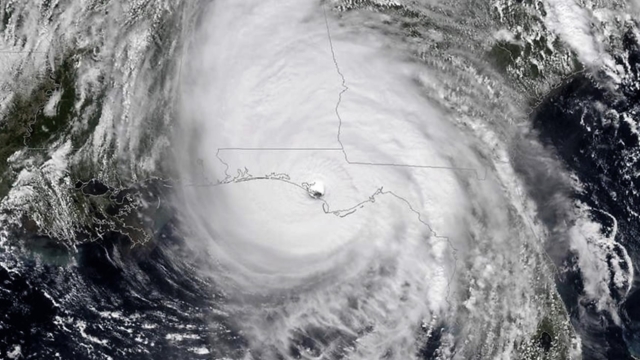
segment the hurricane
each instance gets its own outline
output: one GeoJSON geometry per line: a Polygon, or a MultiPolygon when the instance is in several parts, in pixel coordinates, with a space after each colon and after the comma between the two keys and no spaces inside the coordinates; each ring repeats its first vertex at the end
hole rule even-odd
{"type": "Polygon", "coordinates": [[[0,323],[1,355],[7,358],[188,359],[629,359],[637,350],[635,295],[634,174],[637,127],[638,11],[636,3],[562,0],[535,1],[237,0],[197,1],[42,1],[0,2],[2,23],[0,104],[3,132],[0,196],[2,306],[9,310],[0,323]],[[624,144],[623,160],[612,160],[605,136],[624,144]]]}
{"type": "MultiPolygon", "coordinates": [[[[506,146],[509,128],[465,129],[461,124],[490,127],[480,119],[462,119],[427,96],[438,71],[410,58],[409,46],[377,26],[365,26],[373,20],[359,14],[331,17],[331,4],[293,2],[217,3],[203,19],[202,36],[191,45],[194,53],[182,64],[183,90],[181,117],[185,118],[184,160],[201,159],[194,167],[180,168],[183,173],[200,171],[212,186],[184,188],[183,193],[192,235],[219,267],[211,272],[234,300],[230,305],[257,351],[268,357],[286,354],[292,346],[311,357],[411,358],[421,350],[418,340],[440,332],[443,355],[449,352],[448,336],[467,339],[456,351],[468,357],[491,340],[490,356],[511,351],[518,336],[534,330],[543,311],[528,290],[539,272],[552,273],[540,242],[526,223],[527,214],[507,169],[496,169],[501,158],[478,137],[495,139],[492,145],[506,146]],[[321,180],[327,192],[319,199],[311,198],[304,187],[321,180]],[[524,264],[513,259],[525,247],[532,249],[524,264]],[[329,334],[317,339],[317,329],[329,329],[329,334]],[[468,298],[460,302],[459,292],[469,292],[468,298]]],[[[536,287],[548,286],[541,280],[536,287]]]]}

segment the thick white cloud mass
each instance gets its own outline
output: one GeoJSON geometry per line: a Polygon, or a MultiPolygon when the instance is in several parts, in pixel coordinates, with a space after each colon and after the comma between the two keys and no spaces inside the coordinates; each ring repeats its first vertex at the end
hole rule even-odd
{"type": "MultiPolygon", "coordinates": [[[[452,347],[454,334],[466,340],[456,345],[460,356],[476,353],[487,343],[486,355],[512,352],[516,339],[528,339],[542,315],[534,289],[552,284],[541,248],[512,201],[519,191],[511,170],[501,159],[485,160],[476,149],[487,145],[453,121],[452,116],[426,95],[435,70],[414,62],[392,36],[339,19],[316,1],[216,1],[204,16],[201,30],[183,66],[182,120],[184,127],[182,171],[204,179],[210,186],[184,187],[182,200],[193,237],[213,259],[213,274],[232,299],[228,306],[255,351],[262,354],[288,354],[293,342],[321,327],[328,338],[313,351],[348,354],[353,359],[412,358],[434,332],[444,331],[441,342],[452,347]],[[323,183],[326,194],[317,200],[309,196],[307,187],[315,182],[323,183]],[[497,160],[501,169],[492,171],[497,160]]],[[[494,133],[479,128],[484,140],[497,146],[494,133]]]]}

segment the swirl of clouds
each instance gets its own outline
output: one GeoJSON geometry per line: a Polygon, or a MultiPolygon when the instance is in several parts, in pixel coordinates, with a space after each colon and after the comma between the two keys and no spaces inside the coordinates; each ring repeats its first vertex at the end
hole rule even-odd
{"type": "Polygon", "coordinates": [[[183,188],[180,199],[193,246],[213,258],[209,272],[229,295],[228,307],[257,355],[290,354],[296,346],[308,356],[348,356],[353,359],[414,358],[438,332],[438,354],[446,355],[455,346],[457,355],[510,353],[518,341],[529,340],[547,311],[553,267],[527,219],[532,206],[508,162],[507,123],[499,124],[479,118],[471,120],[477,128],[464,127],[428,90],[438,81],[437,70],[411,58],[408,46],[383,28],[370,25],[374,20],[385,24],[384,16],[373,19],[364,14],[347,12],[336,18],[331,5],[310,1],[217,1],[202,16],[202,24],[181,67],[181,131],[178,137],[180,172],[200,175],[210,186],[183,188]],[[322,196],[309,196],[315,183],[322,185],[322,196]]]}

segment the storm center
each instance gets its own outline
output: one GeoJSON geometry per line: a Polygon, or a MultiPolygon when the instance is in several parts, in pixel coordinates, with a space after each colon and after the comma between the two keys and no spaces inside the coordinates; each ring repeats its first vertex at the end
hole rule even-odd
{"type": "Polygon", "coordinates": [[[318,199],[324,196],[325,192],[325,187],[322,181],[316,181],[315,182],[308,184],[305,183],[304,185],[308,193],[312,198],[317,199],[318,199]]]}

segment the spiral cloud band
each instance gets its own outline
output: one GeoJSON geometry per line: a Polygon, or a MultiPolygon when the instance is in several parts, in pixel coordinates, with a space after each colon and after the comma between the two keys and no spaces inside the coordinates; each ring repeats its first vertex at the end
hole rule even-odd
{"type": "Polygon", "coordinates": [[[292,356],[291,348],[310,340],[313,344],[303,346],[306,358],[338,358],[347,355],[354,359],[413,358],[437,331],[441,343],[453,345],[452,337],[462,335],[466,342],[457,344],[458,354],[471,354],[491,342],[489,353],[510,352],[516,340],[534,331],[540,311],[531,286],[545,286],[544,280],[536,280],[536,272],[549,270],[533,234],[524,224],[522,206],[513,205],[519,189],[504,161],[486,158],[478,148],[500,145],[488,129],[479,140],[478,133],[455,124],[450,113],[427,94],[437,70],[411,59],[403,44],[381,30],[367,26],[367,18],[334,16],[329,5],[310,1],[246,1],[216,1],[203,17],[201,29],[182,70],[184,137],[185,160],[181,169],[203,179],[208,186],[185,187],[183,202],[192,234],[214,260],[214,276],[231,298],[228,307],[257,353],[266,356],[292,356]],[[522,256],[523,248],[532,248],[532,255],[522,256]]]}

